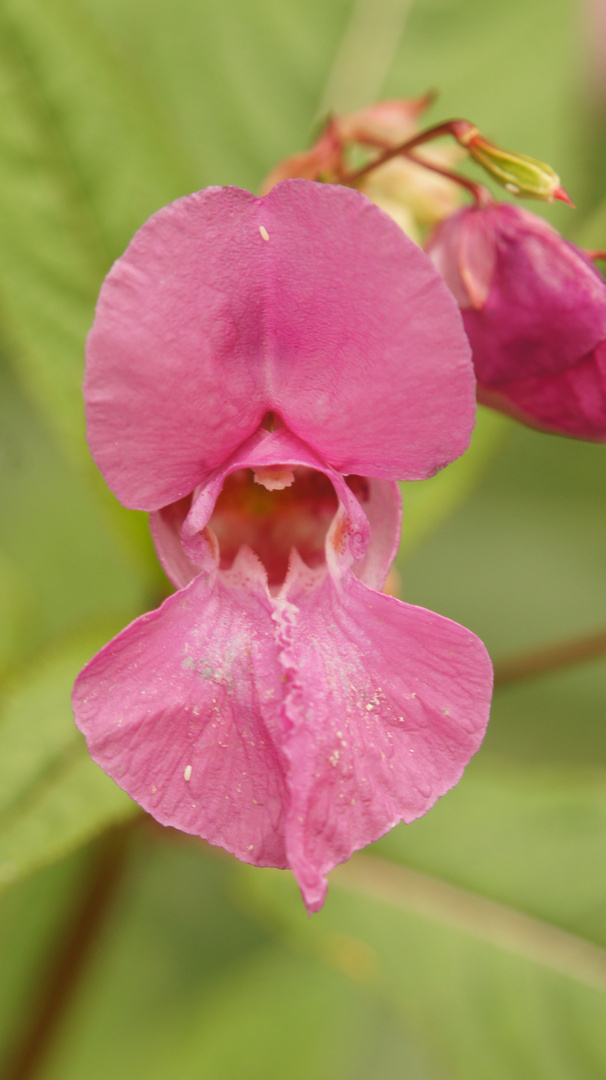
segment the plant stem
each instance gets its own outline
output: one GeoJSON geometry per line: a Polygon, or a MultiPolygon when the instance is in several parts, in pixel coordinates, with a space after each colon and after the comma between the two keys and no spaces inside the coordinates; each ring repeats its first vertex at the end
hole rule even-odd
{"type": "Polygon", "coordinates": [[[380,156],[353,173],[344,178],[343,183],[350,185],[355,184],[366,175],[399,155],[406,154],[414,148],[443,135],[454,135],[454,125],[467,122],[462,121],[454,121],[450,120],[429,128],[403,143],[384,151],[380,156]]]}
{"type": "Polygon", "coordinates": [[[49,959],[48,968],[30,1017],[12,1050],[6,1067],[2,1074],[3,1080],[33,1080],[50,1049],[74,998],[80,980],[95,947],[100,929],[111,907],[125,867],[128,842],[132,821],[128,825],[114,828],[99,843],[95,859],[86,876],[80,896],[65,923],[64,932],[58,935],[60,947],[49,959]]]}
{"type": "Polygon", "coordinates": [[[496,663],[494,667],[495,675],[495,687],[500,687],[593,660],[606,655],[606,630],[596,633],[528,652],[496,663]]]}
{"type": "Polygon", "coordinates": [[[402,153],[407,159],[419,165],[443,176],[469,191],[473,196],[476,203],[479,208],[483,208],[494,203],[493,197],[489,191],[485,186],[478,184],[459,174],[437,165],[411,152],[407,151],[402,153]]]}

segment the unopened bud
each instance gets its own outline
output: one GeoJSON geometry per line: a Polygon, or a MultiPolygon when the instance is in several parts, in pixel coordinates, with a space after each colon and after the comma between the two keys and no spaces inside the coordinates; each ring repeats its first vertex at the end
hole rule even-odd
{"type": "Polygon", "coordinates": [[[560,178],[550,166],[529,156],[502,149],[485,138],[477,128],[467,121],[455,121],[452,125],[452,132],[459,143],[467,149],[473,159],[485,169],[491,177],[515,195],[535,198],[551,202],[555,199],[559,199],[574,207],[574,205],[560,183],[560,178]]]}

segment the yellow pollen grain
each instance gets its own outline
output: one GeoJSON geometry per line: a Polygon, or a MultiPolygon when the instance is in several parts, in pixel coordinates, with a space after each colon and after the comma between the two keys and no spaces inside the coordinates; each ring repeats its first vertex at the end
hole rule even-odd
{"type": "Polygon", "coordinates": [[[192,766],[188,764],[185,768],[184,773],[184,781],[189,782],[191,778],[192,772],[192,766]]]}
{"type": "Polygon", "coordinates": [[[269,239],[269,235],[266,229],[262,224],[260,227],[259,225],[259,231],[261,236],[264,241],[268,241],[269,239]]]}

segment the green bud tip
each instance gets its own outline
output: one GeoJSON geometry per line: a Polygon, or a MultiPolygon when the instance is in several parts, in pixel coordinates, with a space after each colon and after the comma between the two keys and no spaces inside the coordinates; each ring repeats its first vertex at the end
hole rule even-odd
{"type": "Polygon", "coordinates": [[[452,121],[451,129],[452,133],[459,143],[469,152],[473,159],[487,171],[491,177],[515,195],[536,198],[551,202],[555,199],[561,200],[574,208],[574,204],[561,184],[560,179],[550,166],[529,156],[505,150],[484,138],[478,128],[464,120],[452,121]]]}

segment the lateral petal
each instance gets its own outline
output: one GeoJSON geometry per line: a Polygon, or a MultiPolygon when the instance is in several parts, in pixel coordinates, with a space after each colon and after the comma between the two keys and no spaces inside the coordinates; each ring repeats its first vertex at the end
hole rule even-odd
{"type": "Polygon", "coordinates": [[[78,676],[72,697],[77,726],[85,735],[92,758],[147,811],[160,821],[224,847],[246,863],[285,867],[284,814],[288,801],[283,762],[275,741],[281,726],[280,707],[283,687],[274,638],[274,626],[262,568],[251,552],[242,551],[231,571],[199,576],[186,588],[168,598],[161,608],[137,619],[99,652],[78,676]]]}
{"type": "Polygon", "coordinates": [[[493,672],[486,649],[476,636],[451,620],[372,591],[348,573],[340,583],[327,576],[313,588],[312,573],[299,561],[285,587],[281,658],[289,680],[284,710],[291,724],[282,748],[290,766],[288,781],[291,797],[286,826],[287,856],[310,912],[322,906],[326,890],[325,873],[356,850],[376,839],[400,821],[409,822],[424,813],[459,780],[466,765],[480,746],[488,719],[493,672]]]}

